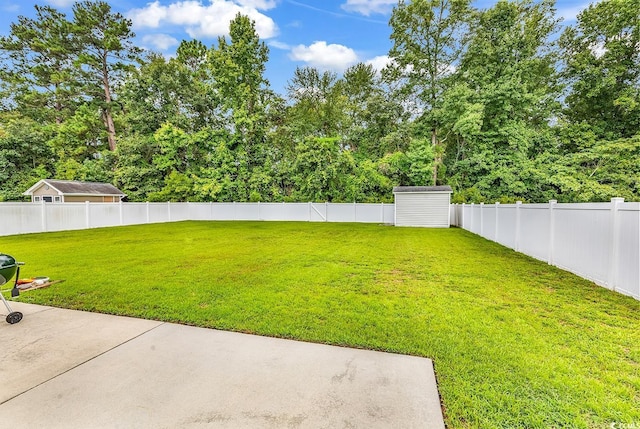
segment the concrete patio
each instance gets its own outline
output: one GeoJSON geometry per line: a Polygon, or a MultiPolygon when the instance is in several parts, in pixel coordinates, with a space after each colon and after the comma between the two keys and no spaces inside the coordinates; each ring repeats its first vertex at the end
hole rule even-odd
{"type": "Polygon", "coordinates": [[[432,363],[429,359],[228,332],[139,319],[60,309],[12,302],[13,309],[24,313],[24,320],[14,325],[0,322],[0,427],[99,428],[433,428],[443,429],[444,425],[432,363]]]}

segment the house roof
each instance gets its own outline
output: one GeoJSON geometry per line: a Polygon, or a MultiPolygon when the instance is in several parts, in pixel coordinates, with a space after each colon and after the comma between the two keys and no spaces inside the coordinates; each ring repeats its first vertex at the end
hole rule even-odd
{"type": "Polygon", "coordinates": [[[108,183],[74,181],[62,180],[42,179],[22,194],[25,195],[30,195],[37,189],[43,185],[48,185],[59,193],[65,195],[89,195],[104,196],[108,195],[125,196],[125,194],[113,185],[108,183]]]}
{"type": "Polygon", "coordinates": [[[393,188],[393,193],[406,192],[452,192],[452,187],[444,185],[446,186],[399,186],[393,188]]]}

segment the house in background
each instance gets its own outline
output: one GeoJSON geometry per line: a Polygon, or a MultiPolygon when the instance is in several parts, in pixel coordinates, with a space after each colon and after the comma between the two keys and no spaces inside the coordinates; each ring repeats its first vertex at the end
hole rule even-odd
{"type": "Polygon", "coordinates": [[[74,202],[103,202],[110,203],[119,202],[125,197],[124,193],[111,184],[106,183],[42,179],[22,194],[31,196],[32,202],[51,202],[55,203],[74,202]]]}

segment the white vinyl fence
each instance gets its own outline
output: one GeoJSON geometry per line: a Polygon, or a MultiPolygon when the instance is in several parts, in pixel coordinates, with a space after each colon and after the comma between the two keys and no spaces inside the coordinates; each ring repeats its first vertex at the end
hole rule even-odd
{"type": "Polygon", "coordinates": [[[566,270],[593,281],[600,285],[640,300],[640,203],[625,203],[622,198],[615,198],[608,203],[559,204],[553,200],[546,204],[464,204],[451,206],[451,224],[455,225],[510,248],[566,270]]]}
{"type": "Polygon", "coordinates": [[[0,236],[29,233],[84,229],[102,227],[191,220],[243,220],[329,222],[349,222],[394,224],[394,204],[334,203],[90,203],[85,203],[0,203],[0,236]]]}

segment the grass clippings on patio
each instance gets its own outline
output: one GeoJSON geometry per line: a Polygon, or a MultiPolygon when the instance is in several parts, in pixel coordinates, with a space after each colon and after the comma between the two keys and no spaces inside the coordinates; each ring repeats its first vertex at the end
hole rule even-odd
{"type": "Polygon", "coordinates": [[[21,301],[168,321],[214,328],[415,355],[433,358],[448,428],[608,428],[613,424],[640,424],[640,302],[611,291],[459,229],[442,230],[386,227],[377,225],[257,222],[185,222],[5,237],[0,237],[0,250],[26,262],[22,277],[44,275],[67,282],[21,295],[21,301]]]}

